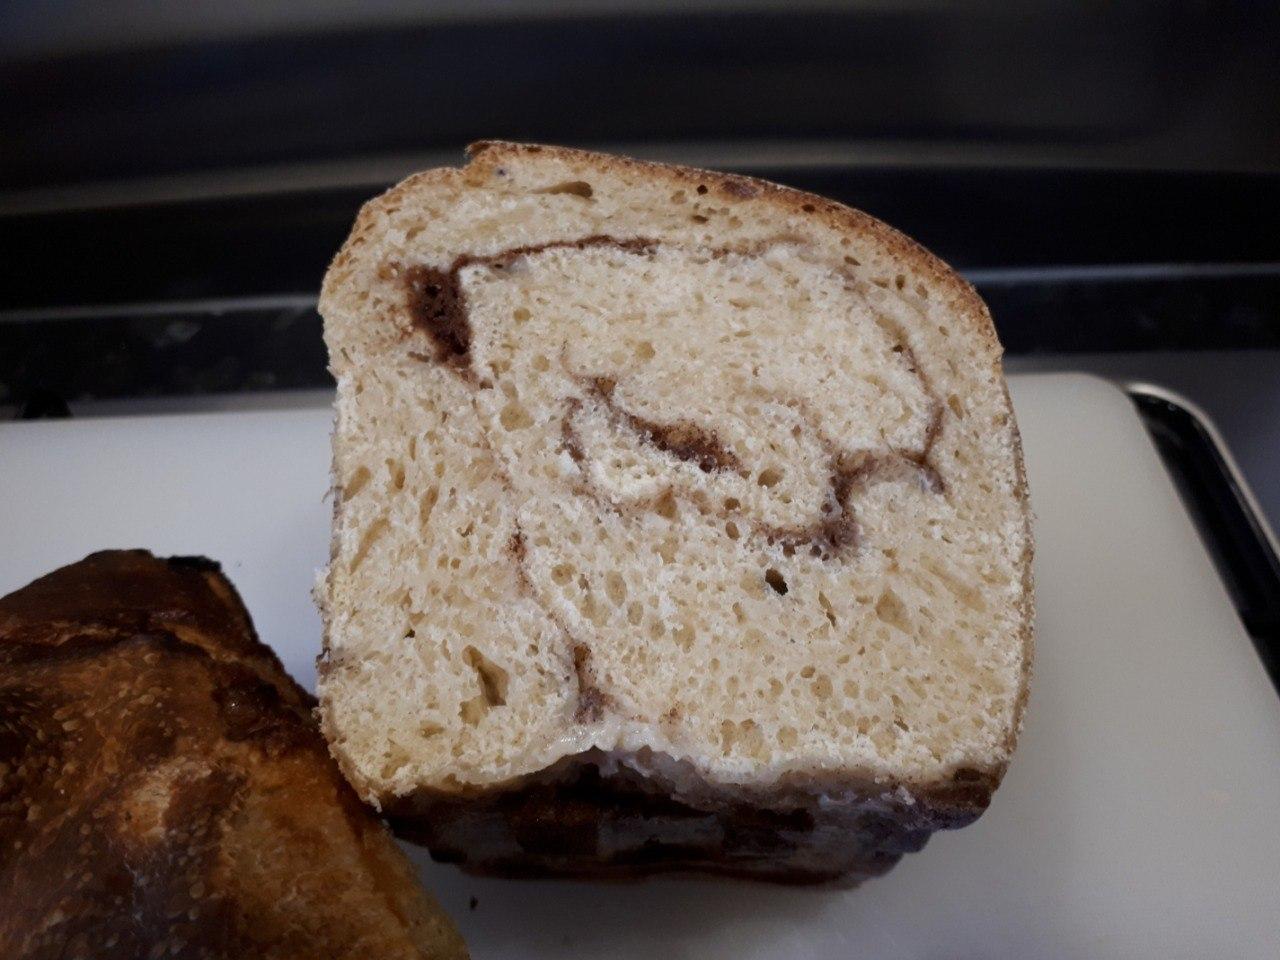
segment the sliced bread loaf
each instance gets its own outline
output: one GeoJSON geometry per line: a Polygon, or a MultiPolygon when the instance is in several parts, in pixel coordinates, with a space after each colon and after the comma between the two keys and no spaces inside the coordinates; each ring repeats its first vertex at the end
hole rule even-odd
{"type": "Polygon", "coordinates": [[[332,561],[317,590],[327,629],[319,685],[324,732],[355,789],[436,855],[487,872],[601,874],[688,868],[788,880],[855,879],[881,871],[939,827],[961,826],[982,812],[1010,759],[1025,699],[1031,652],[1030,526],[1020,447],[988,311],[969,285],[911,240],[857,210],[758,180],[557,148],[484,142],[472,148],[469,165],[417,174],[367,205],[326,276],[320,307],[338,391],[334,451],[335,509],[332,561]]]}

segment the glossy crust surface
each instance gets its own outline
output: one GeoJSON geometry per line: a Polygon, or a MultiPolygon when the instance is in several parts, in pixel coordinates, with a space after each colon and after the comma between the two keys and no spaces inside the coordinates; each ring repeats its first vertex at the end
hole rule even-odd
{"type": "Polygon", "coordinates": [[[284,671],[275,655],[258,641],[244,606],[216,563],[200,558],[157,559],[143,550],[96,553],[0,599],[0,955],[6,958],[313,958],[318,957],[461,958],[467,953],[449,920],[425,894],[384,827],[343,781],[311,717],[312,700],[284,671]]]}

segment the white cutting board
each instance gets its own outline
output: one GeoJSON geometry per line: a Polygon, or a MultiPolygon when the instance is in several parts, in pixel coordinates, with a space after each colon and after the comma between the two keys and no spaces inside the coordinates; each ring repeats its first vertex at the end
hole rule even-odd
{"type": "MultiPolygon", "coordinates": [[[[1274,958],[1280,955],[1280,704],[1128,399],[1105,381],[1074,375],[1027,375],[1012,380],[1036,510],[1038,627],[1035,679],[1021,749],[989,812],[972,828],[939,835],[887,876],[852,891],[789,889],[730,882],[661,880],[640,884],[498,881],[471,879],[414,851],[427,883],[459,923],[476,957],[763,958],[1274,958]]],[[[220,560],[246,599],[261,634],[305,685],[312,685],[320,628],[308,591],[327,551],[328,409],[304,409],[3,424],[0,428],[0,594],[98,548],[143,546],[159,553],[203,553],[220,560]]]]}

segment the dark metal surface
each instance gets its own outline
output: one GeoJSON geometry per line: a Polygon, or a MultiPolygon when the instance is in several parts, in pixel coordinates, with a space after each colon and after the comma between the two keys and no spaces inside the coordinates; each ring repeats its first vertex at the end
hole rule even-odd
{"type": "Polygon", "coordinates": [[[1133,386],[1129,393],[1143,418],[1212,559],[1275,686],[1280,692],[1280,562],[1272,535],[1244,481],[1207,422],[1178,397],[1158,388],[1133,386]]]}
{"type": "Polygon", "coordinates": [[[200,170],[455,148],[470,140],[491,137],[574,143],[615,141],[840,138],[1084,148],[1098,155],[1221,168],[1280,166],[1280,92],[1272,81],[1276,18],[1272,6],[1133,2],[1105,4],[856,4],[843,7],[646,14],[614,10],[612,16],[557,15],[422,22],[340,31],[304,31],[197,42],[174,42],[0,61],[0,191],[200,170]]]}
{"type": "MultiPolygon", "coordinates": [[[[961,270],[1138,264],[1263,266],[1259,289],[1241,291],[1247,302],[1276,302],[1272,281],[1280,269],[1280,174],[1214,174],[1164,171],[923,167],[917,168],[829,167],[821,168],[750,168],[741,170],[845,202],[893,224],[961,270]]],[[[0,310],[311,292],[348,231],[360,204],[388,185],[375,183],[355,187],[80,210],[0,216],[0,248],[5,250],[6,278],[0,289],[0,310]]],[[[1035,286],[1035,275],[1000,286],[1035,286]]],[[[1249,269],[1229,279],[1247,281],[1249,269]]]]}

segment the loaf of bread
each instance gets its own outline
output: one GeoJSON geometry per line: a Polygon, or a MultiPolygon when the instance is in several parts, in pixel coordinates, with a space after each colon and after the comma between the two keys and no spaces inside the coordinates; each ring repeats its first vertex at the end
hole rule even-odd
{"type": "Polygon", "coordinates": [[[290,960],[466,958],[466,951],[448,919],[420,889],[410,866],[384,827],[344,783],[311,717],[313,700],[289,678],[274,655],[257,640],[245,608],[214,562],[196,558],[157,559],[142,550],[97,553],[0,599],[0,955],[8,960],[185,958],[290,960]]]}
{"type": "Polygon", "coordinates": [[[881,872],[939,828],[964,825],[983,811],[1011,758],[1026,696],[1031,652],[1030,527],[1020,448],[989,313],[970,286],[916,243],[857,210],[758,180],[551,147],[479,143],[465,168],[421,172],[367,205],[327,274],[320,303],[337,391],[333,558],[317,589],[327,632],[319,668],[322,727],[347,777],[403,836],[426,843],[436,857],[487,873],[623,876],[662,870],[713,872],[786,881],[854,881],[881,872]]]}

